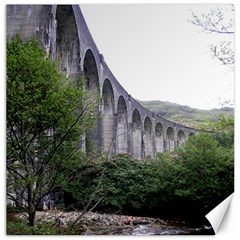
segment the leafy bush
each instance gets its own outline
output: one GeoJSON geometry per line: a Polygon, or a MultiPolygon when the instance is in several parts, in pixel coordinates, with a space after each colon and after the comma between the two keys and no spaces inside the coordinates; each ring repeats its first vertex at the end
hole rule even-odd
{"type": "Polygon", "coordinates": [[[233,174],[234,170],[233,157],[233,148],[225,148],[221,146],[214,136],[204,133],[202,134],[193,136],[186,142],[177,148],[176,152],[178,156],[178,184],[176,184],[176,189],[175,194],[182,200],[193,203],[195,207],[204,215],[208,213],[212,209],[232,193],[234,187],[233,174]]]}
{"type": "Polygon", "coordinates": [[[156,159],[150,159],[142,161],[136,160],[130,156],[125,154],[120,154],[109,159],[99,156],[90,157],[77,171],[77,173],[70,183],[67,184],[66,190],[74,197],[74,201],[80,208],[84,208],[91,198],[91,207],[101,199],[101,203],[97,206],[97,210],[107,211],[108,209],[126,214],[155,216],[158,217],[179,217],[194,220],[194,218],[204,217],[209,211],[232,193],[234,186],[233,175],[234,169],[233,158],[233,146],[228,148],[219,143],[215,135],[211,135],[206,133],[203,133],[190,138],[176,149],[174,153],[159,153],[156,159]]]}
{"type": "Polygon", "coordinates": [[[7,227],[7,235],[55,235],[59,234],[61,230],[56,227],[51,226],[53,225],[47,224],[36,224],[35,226],[31,226],[25,221],[16,217],[14,214],[8,214],[7,227]]]}
{"type": "Polygon", "coordinates": [[[134,209],[138,209],[147,204],[147,200],[146,196],[148,185],[149,180],[149,176],[146,162],[135,160],[131,157],[127,155],[118,155],[103,164],[105,170],[105,174],[103,179],[104,193],[104,197],[103,204],[110,205],[116,207],[122,211],[134,209]]]}

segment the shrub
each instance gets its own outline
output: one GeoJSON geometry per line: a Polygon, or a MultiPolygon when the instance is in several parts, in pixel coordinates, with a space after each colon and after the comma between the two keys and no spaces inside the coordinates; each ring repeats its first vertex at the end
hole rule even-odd
{"type": "Polygon", "coordinates": [[[204,215],[206,214],[233,192],[233,171],[234,173],[233,164],[233,149],[223,148],[219,143],[214,136],[204,133],[193,136],[185,143],[177,148],[176,152],[178,156],[178,184],[176,184],[176,189],[175,194],[184,202],[190,202],[204,215]]]}

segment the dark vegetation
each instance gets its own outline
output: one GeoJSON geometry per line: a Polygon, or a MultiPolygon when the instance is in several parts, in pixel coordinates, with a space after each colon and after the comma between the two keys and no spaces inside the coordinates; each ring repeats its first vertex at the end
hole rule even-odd
{"type": "Polygon", "coordinates": [[[74,90],[75,85],[70,81],[66,81],[57,73],[56,68],[45,56],[34,39],[25,43],[18,37],[8,42],[7,57],[7,191],[10,197],[28,216],[28,224],[16,218],[14,214],[17,208],[7,214],[7,234],[74,234],[72,227],[67,231],[50,226],[44,226],[36,225],[34,221],[36,209],[38,204],[44,196],[54,189],[61,189],[65,196],[65,210],[82,209],[86,212],[92,209],[96,211],[175,219],[183,219],[192,223],[200,223],[209,211],[233,192],[234,188],[234,125],[233,116],[219,116],[217,121],[205,125],[203,129],[212,132],[192,136],[187,141],[170,153],[159,153],[156,159],[136,160],[128,155],[119,155],[108,158],[96,152],[81,153],[79,143],[81,134],[91,129],[94,121],[91,112],[95,105],[85,105],[93,100],[81,87],[79,82],[78,90],[74,90]],[[10,191],[17,191],[22,193],[21,197],[27,202],[26,206],[19,205],[19,200],[12,195],[10,191]],[[49,82],[51,75],[53,82],[49,82]],[[37,68],[40,64],[43,68],[37,68]],[[49,136],[49,130],[53,130],[49,136]]]}
{"type": "Polygon", "coordinates": [[[233,147],[226,147],[225,143],[221,143],[217,140],[218,136],[214,136],[204,133],[192,137],[182,145],[176,148],[175,152],[167,153],[159,153],[156,160],[149,159],[144,161],[134,160],[131,156],[125,155],[118,155],[109,159],[102,158],[100,161],[93,160],[87,162],[80,168],[75,176],[74,180],[67,184],[67,188],[65,190],[69,192],[72,197],[72,204],[79,208],[84,208],[85,201],[87,202],[94,191],[98,190],[92,205],[102,198],[95,210],[106,212],[107,211],[116,212],[124,214],[148,216],[167,218],[178,218],[197,223],[204,221],[204,216],[218,204],[233,192],[233,147]]]}

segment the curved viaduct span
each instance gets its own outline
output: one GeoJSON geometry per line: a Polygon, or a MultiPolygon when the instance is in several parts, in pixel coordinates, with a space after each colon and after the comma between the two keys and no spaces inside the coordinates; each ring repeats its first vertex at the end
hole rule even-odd
{"type": "Polygon", "coordinates": [[[129,153],[138,159],[143,159],[148,156],[155,157],[157,152],[163,152],[170,151],[179,144],[187,139],[192,134],[198,132],[194,129],[171,122],[148,110],[128,94],[128,92],[121,86],[108,67],[98,49],[90,33],[79,6],[77,5],[7,5],[7,38],[11,38],[16,33],[20,33],[24,39],[26,39],[36,35],[49,55],[60,62],[60,71],[68,75],[73,78],[77,78],[82,74],[87,81],[87,88],[91,91],[98,91],[101,97],[101,103],[96,111],[97,118],[96,122],[97,128],[90,133],[86,134],[84,148],[86,149],[86,142],[90,142],[104,151],[110,152],[110,154],[125,153],[129,153]]]}

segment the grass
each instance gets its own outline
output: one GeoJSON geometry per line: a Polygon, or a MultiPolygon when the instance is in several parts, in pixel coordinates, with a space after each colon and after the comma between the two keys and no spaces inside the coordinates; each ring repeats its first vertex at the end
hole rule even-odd
{"type": "Polygon", "coordinates": [[[28,225],[26,220],[21,219],[17,217],[15,213],[9,213],[11,214],[7,214],[7,227],[6,231],[7,235],[81,235],[81,233],[78,229],[74,229],[69,232],[67,228],[58,227],[48,223],[41,223],[36,224],[32,227],[28,225]]]}
{"type": "Polygon", "coordinates": [[[187,126],[195,128],[199,128],[199,126],[207,122],[212,121],[217,121],[217,116],[221,114],[233,115],[234,114],[234,110],[233,108],[229,108],[227,107],[219,109],[205,110],[195,109],[188,106],[185,106],[173,103],[160,101],[139,101],[142,105],[149,109],[149,110],[157,113],[164,118],[177,123],[187,126]]]}

